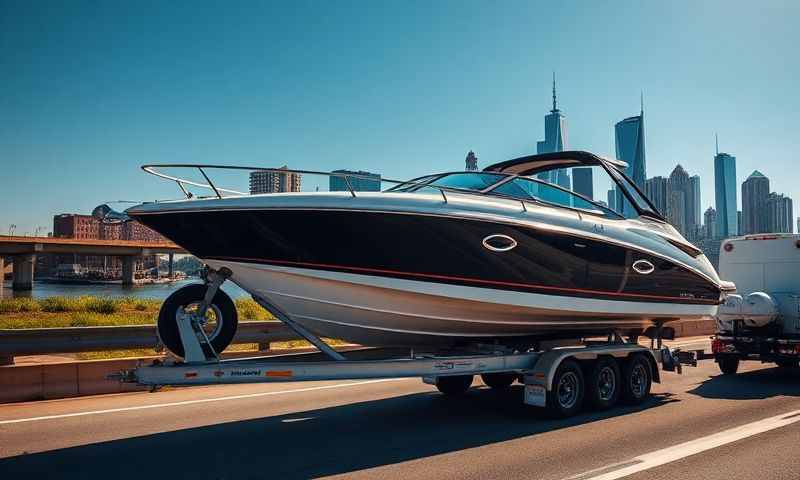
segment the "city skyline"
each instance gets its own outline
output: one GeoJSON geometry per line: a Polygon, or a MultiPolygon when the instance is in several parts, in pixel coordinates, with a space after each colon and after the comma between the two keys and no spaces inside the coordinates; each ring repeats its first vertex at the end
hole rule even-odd
{"type": "MultiPolygon", "coordinates": [[[[464,158],[465,146],[478,152],[484,165],[532,153],[544,127],[542,116],[552,106],[548,86],[554,71],[558,72],[559,108],[569,114],[569,146],[614,157],[613,125],[638,109],[641,90],[647,98],[647,175],[666,177],[678,162],[701,178],[702,210],[713,205],[713,134],[719,130],[722,149],[734,153],[740,173],[758,169],[773,179],[773,190],[800,199],[800,183],[793,172],[799,146],[792,131],[800,106],[794,83],[800,67],[789,59],[798,34],[792,21],[800,11],[800,5],[781,3],[740,5],[711,1],[688,8],[670,4],[631,4],[614,9],[588,2],[569,5],[509,5],[503,8],[443,1],[433,5],[412,2],[406,5],[266,5],[220,9],[197,5],[186,22],[186,9],[177,5],[115,6],[76,2],[44,12],[34,4],[9,3],[0,21],[5,40],[0,45],[5,89],[0,94],[8,124],[0,133],[5,194],[20,202],[0,212],[0,231],[33,232],[56,211],[82,212],[109,200],[149,201],[174,197],[176,187],[144,175],[138,167],[145,163],[225,163],[270,167],[285,165],[324,172],[342,168],[379,172],[389,178],[407,178],[450,169],[464,158]],[[465,39],[464,26],[482,24],[480,42],[465,39]],[[710,27],[722,21],[738,34],[724,37],[710,27]],[[552,19],[531,29],[525,27],[542,16],[552,19]]],[[[310,178],[304,178],[303,189],[313,189],[310,178]]]]}

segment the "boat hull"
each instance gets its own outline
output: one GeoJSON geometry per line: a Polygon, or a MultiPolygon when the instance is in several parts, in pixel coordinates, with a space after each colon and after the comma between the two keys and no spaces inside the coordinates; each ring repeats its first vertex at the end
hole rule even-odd
{"type": "Polygon", "coordinates": [[[569,297],[455,285],[446,285],[385,277],[258,264],[213,260],[205,260],[213,268],[227,267],[233,271],[232,280],[254,296],[266,298],[294,320],[320,336],[343,339],[361,344],[379,346],[452,345],[461,342],[520,337],[565,337],[607,332],[613,330],[624,332],[645,328],[657,321],[710,318],[717,307],[709,305],[676,305],[672,304],[569,297]]]}
{"type": "Polygon", "coordinates": [[[720,302],[721,292],[703,258],[694,259],[659,237],[642,230],[640,223],[589,219],[570,211],[543,207],[518,211],[518,205],[495,201],[479,203],[448,193],[448,201],[414,194],[383,194],[348,196],[287,194],[239,199],[144,205],[128,211],[132,217],[182,246],[214,268],[229,267],[233,272],[231,280],[255,296],[265,297],[314,333],[370,345],[452,344],[468,339],[585,334],[644,328],[657,321],[710,318],[720,302]],[[491,244],[489,238],[505,238],[507,243],[491,244]],[[635,268],[644,261],[649,270],[635,268]]]}

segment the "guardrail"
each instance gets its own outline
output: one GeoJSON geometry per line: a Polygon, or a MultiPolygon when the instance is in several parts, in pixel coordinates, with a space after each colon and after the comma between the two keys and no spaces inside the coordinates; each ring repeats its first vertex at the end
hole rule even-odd
{"type": "MultiPolygon", "coordinates": [[[[161,346],[155,325],[139,325],[135,326],[115,326],[15,329],[0,329],[0,364],[13,364],[13,356],[61,353],[72,353],[121,349],[152,348],[160,350],[161,346]]],[[[288,341],[302,339],[297,334],[280,322],[274,321],[240,322],[233,343],[258,343],[261,350],[266,350],[270,342],[288,341]]]]}

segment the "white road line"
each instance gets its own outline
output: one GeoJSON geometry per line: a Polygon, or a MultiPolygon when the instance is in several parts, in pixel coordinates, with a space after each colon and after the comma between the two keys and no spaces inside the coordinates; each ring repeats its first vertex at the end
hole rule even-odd
{"type": "Polygon", "coordinates": [[[773,417],[768,418],[717,433],[633,458],[629,460],[602,467],[571,477],[565,480],[616,480],[643,471],[669,463],[749,437],[795,423],[800,421],[800,409],[773,417]]]}
{"type": "Polygon", "coordinates": [[[390,378],[347,383],[278,391],[265,392],[201,399],[165,403],[144,405],[92,411],[81,412],[35,417],[7,420],[0,420],[0,425],[39,421],[64,418],[132,411],[206,403],[271,396],[306,392],[329,389],[344,388],[376,383],[407,380],[409,378],[390,378]]]}

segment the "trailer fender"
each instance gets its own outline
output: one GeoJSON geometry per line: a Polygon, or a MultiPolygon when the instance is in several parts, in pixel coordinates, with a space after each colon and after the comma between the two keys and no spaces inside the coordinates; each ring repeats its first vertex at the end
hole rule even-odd
{"type": "Polygon", "coordinates": [[[558,349],[543,353],[536,363],[533,368],[524,372],[523,381],[524,385],[537,385],[544,386],[547,391],[551,391],[553,381],[556,371],[563,361],[570,358],[580,361],[595,360],[601,356],[611,356],[621,362],[633,354],[644,354],[651,366],[653,382],[660,383],[660,376],[658,368],[658,363],[653,353],[650,349],[637,345],[631,344],[629,345],[613,345],[585,348],[579,347],[558,349]]]}

